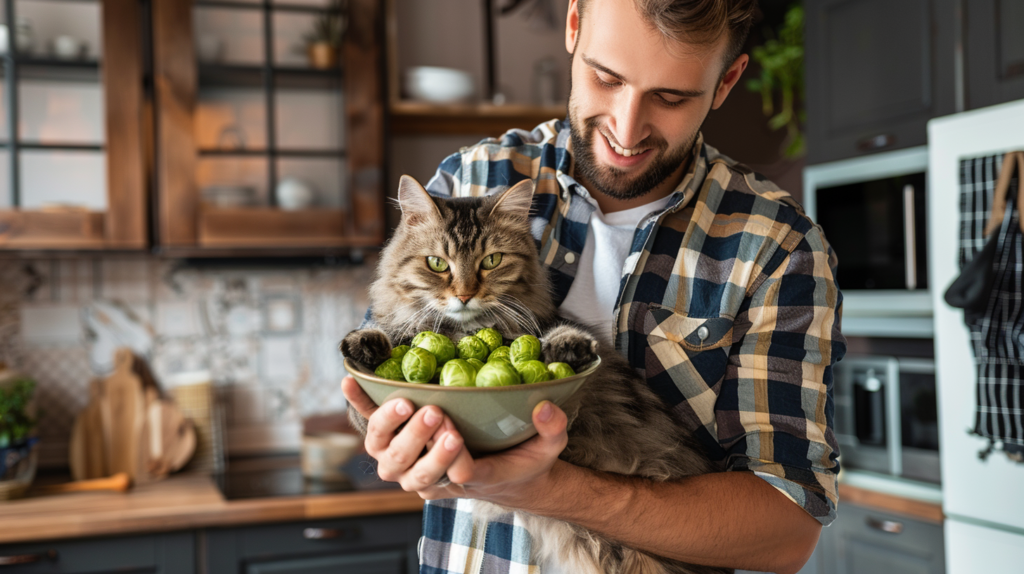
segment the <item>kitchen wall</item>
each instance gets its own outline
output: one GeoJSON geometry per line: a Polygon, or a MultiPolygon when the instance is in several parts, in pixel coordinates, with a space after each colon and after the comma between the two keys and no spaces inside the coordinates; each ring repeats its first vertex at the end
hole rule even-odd
{"type": "Polygon", "coordinates": [[[368,305],[366,287],[372,279],[376,258],[370,255],[362,265],[268,269],[253,266],[233,268],[198,268],[146,256],[69,259],[0,260],[0,359],[38,380],[43,463],[51,466],[66,464],[66,446],[74,416],[87,404],[89,379],[110,372],[114,348],[128,345],[148,359],[158,379],[183,371],[210,370],[224,404],[229,453],[297,448],[302,417],[344,409],[345,401],[338,387],[343,371],[337,344],[341,337],[359,324],[368,305]]]}

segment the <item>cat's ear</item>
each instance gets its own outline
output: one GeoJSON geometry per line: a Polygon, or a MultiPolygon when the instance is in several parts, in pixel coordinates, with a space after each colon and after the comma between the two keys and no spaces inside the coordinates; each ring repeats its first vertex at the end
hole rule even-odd
{"type": "Polygon", "coordinates": [[[534,193],[534,181],[527,179],[516,184],[501,194],[491,211],[490,216],[494,216],[501,215],[524,219],[528,218],[534,193]]]}
{"type": "Polygon", "coordinates": [[[441,216],[437,206],[428,193],[415,179],[407,175],[403,175],[400,179],[399,188],[397,197],[402,211],[404,221],[412,227],[431,220],[440,221],[441,216]]]}

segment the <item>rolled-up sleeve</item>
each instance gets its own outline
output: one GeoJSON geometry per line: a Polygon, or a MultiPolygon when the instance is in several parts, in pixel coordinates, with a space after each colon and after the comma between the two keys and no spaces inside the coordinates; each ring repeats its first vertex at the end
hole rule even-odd
{"type": "Polygon", "coordinates": [[[833,430],[833,365],[845,355],[846,344],[841,332],[841,294],[835,280],[837,258],[816,226],[792,241],[797,244],[790,250],[780,250],[755,283],[734,323],[734,341],[716,409],[719,442],[726,454],[726,469],[752,472],[776,488],[826,526],[835,519],[837,508],[838,445],[833,430]]]}

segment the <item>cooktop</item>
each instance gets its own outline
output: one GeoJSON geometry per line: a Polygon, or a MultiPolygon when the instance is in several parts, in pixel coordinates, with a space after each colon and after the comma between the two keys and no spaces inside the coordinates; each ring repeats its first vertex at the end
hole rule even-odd
{"type": "Polygon", "coordinates": [[[230,460],[226,472],[214,475],[215,480],[225,499],[230,500],[272,497],[313,495],[400,488],[397,483],[385,482],[376,475],[376,461],[364,453],[355,457],[342,467],[345,477],[337,480],[316,480],[302,476],[299,457],[292,455],[271,456],[230,460]]]}

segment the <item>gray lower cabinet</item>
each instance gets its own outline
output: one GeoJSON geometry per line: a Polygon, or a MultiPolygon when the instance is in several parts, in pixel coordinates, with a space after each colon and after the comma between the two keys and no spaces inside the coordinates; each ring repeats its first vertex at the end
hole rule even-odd
{"type": "Polygon", "coordinates": [[[1024,98],[1024,3],[1020,0],[971,0],[964,3],[964,42],[967,109],[974,109],[1024,98]]]}
{"type": "Polygon", "coordinates": [[[927,142],[927,120],[956,112],[955,33],[957,22],[956,0],[805,0],[805,49],[808,164],[839,160],[877,152],[923,145],[927,142]]]}
{"type": "Polygon", "coordinates": [[[347,574],[413,574],[418,571],[417,546],[422,529],[422,513],[407,514],[273,524],[247,527],[213,528],[200,531],[197,541],[200,567],[199,572],[211,574],[323,574],[343,572],[347,574]]]}
{"type": "Polygon", "coordinates": [[[109,573],[130,574],[194,574],[196,565],[195,554],[195,534],[191,532],[174,533],[124,537],[82,539],[48,542],[0,545],[0,574],[102,574],[109,573]]]}
{"type": "Polygon", "coordinates": [[[830,527],[823,529],[816,553],[820,551],[819,559],[812,570],[804,569],[801,573],[822,572],[841,574],[941,574],[945,573],[944,540],[942,525],[925,522],[886,512],[847,503],[840,505],[839,516],[830,527]]]}

